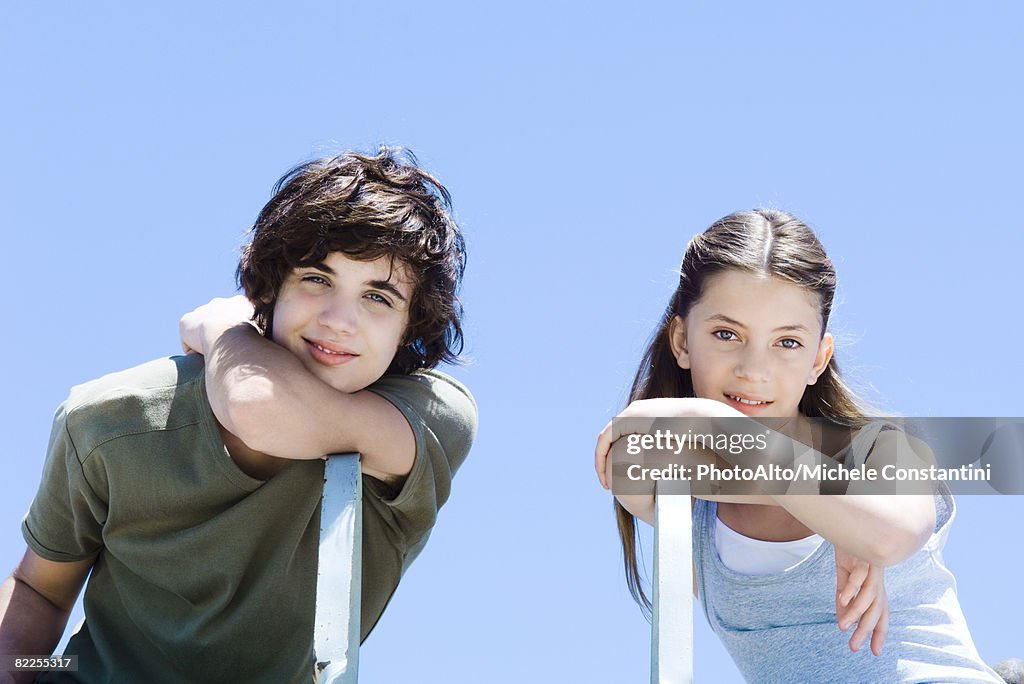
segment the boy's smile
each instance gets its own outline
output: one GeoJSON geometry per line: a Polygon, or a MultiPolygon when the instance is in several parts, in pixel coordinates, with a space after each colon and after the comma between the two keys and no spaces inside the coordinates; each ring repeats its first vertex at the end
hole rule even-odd
{"type": "Polygon", "coordinates": [[[720,401],[747,415],[767,417],[786,417],[796,415],[806,387],[816,381],[832,356],[832,336],[826,333],[822,338],[818,298],[815,294],[795,284],[775,278],[764,277],[737,269],[729,269],[708,278],[701,297],[692,307],[684,320],[677,317],[672,326],[672,347],[679,366],[690,370],[696,396],[720,401]]]}
{"type": "Polygon", "coordinates": [[[381,377],[390,365],[404,338],[408,322],[410,304],[414,288],[405,265],[386,257],[370,261],[355,260],[340,252],[331,252],[322,263],[294,269],[281,287],[273,311],[272,339],[295,354],[309,370],[326,383],[341,391],[354,392],[363,389],[381,377]]]}
{"type": "Polygon", "coordinates": [[[329,366],[344,364],[358,356],[356,353],[348,349],[337,345],[333,345],[325,340],[313,339],[305,339],[305,342],[309,345],[311,353],[317,361],[329,366]]]}

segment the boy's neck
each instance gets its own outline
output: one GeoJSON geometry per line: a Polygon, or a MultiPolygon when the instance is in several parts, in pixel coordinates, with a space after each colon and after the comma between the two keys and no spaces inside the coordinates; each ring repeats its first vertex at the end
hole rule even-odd
{"type": "Polygon", "coordinates": [[[222,440],[232,460],[246,475],[259,480],[270,480],[290,462],[286,459],[278,458],[249,448],[244,442],[217,421],[218,429],[222,440]]]}

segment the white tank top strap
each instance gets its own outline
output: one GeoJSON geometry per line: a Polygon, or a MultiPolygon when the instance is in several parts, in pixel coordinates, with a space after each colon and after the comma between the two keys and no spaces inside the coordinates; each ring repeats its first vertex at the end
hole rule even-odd
{"type": "Polygon", "coordinates": [[[777,574],[792,569],[815,553],[824,540],[821,536],[816,534],[797,540],[781,542],[773,542],[754,539],[733,530],[715,516],[714,542],[720,559],[725,567],[741,575],[758,576],[777,574]]]}

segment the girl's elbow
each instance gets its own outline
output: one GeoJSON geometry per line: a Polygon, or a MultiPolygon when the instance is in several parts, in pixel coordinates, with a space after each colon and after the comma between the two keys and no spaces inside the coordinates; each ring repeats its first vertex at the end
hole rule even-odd
{"type": "Polygon", "coordinates": [[[896,565],[908,558],[923,545],[923,541],[918,542],[917,538],[903,535],[887,534],[887,539],[876,543],[869,551],[867,561],[874,565],[885,567],[896,565]]]}
{"type": "Polygon", "coordinates": [[[929,514],[917,516],[910,520],[903,520],[903,524],[890,526],[884,533],[876,535],[876,540],[871,551],[872,559],[868,559],[872,564],[888,567],[904,561],[923,547],[931,536],[934,526],[934,509],[929,514]]]}
{"type": "Polygon", "coordinates": [[[616,495],[616,498],[621,506],[634,517],[643,521],[650,525],[654,524],[654,513],[655,499],[653,495],[616,495]]]}

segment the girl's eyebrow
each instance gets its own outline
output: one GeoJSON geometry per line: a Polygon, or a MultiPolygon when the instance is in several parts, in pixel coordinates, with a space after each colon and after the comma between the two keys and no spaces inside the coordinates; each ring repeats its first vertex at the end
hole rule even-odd
{"type": "MultiPolygon", "coordinates": [[[[706,319],[707,322],[723,322],[732,326],[745,329],[745,325],[723,314],[715,314],[706,319]]],[[[799,331],[809,333],[811,332],[807,327],[801,324],[793,324],[778,327],[771,332],[795,332],[799,331]]]]}

